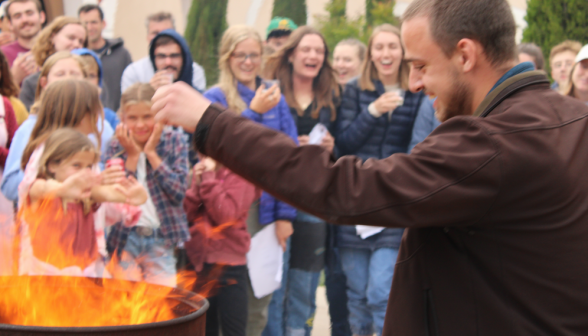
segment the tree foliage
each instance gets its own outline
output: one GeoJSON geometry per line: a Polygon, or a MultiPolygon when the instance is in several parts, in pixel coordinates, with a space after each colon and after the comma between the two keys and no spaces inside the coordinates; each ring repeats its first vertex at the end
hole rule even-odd
{"type": "Polygon", "coordinates": [[[531,42],[537,44],[542,50],[546,60],[548,60],[551,48],[567,39],[580,41],[583,45],[588,42],[588,1],[584,0],[529,0],[527,4],[527,13],[525,19],[528,25],[523,32],[523,42],[531,42]]]}
{"type": "Polygon", "coordinates": [[[211,85],[216,83],[218,79],[218,53],[219,45],[222,35],[227,27],[226,17],[228,0],[193,0],[189,12],[186,29],[184,36],[190,48],[193,59],[205,69],[207,84],[211,85]]]}
{"type": "Polygon", "coordinates": [[[306,0],[274,0],[273,10],[272,13],[272,18],[277,16],[290,18],[292,20],[299,26],[306,25],[307,21],[307,11],[306,0]]]}
{"type": "Polygon", "coordinates": [[[353,20],[350,20],[346,15],[346,0],[331,0],[326,4],[326,9],[329,14],[329,16],[317,17],[317,26],[327,42],[328,47],[331,52],[338,42],[347,38],[356,38],[366,44],[374,27],[384,23],[388,23],[398,25],[398,18],[394,17],[393,12],[395,0],[366,0],[366,15],[353,20]]]}
{"type": "Polygon", "coordinates": [[[399,20],[394,16],[393,11],[395,4],[395,0],[366,0],[366,24],[368,29],[382,24],[387,23],[394,25],[398,25],[399,20]]]}

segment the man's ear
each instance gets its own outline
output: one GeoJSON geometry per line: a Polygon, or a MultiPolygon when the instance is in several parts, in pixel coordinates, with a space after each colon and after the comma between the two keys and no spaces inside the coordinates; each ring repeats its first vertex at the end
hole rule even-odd
{"type": "Polygon", "coordinates": [[[40,11],[40,15],[41,25],[43,25],[44,24],[46,20],[46,16],[44,11],[40,11]]]}
{"type": "Polygon", "coordinates": [[[460,40],[457,44],[456,52],[458,56],[458,65],[464,73],[472,71],[476,65],[477,62],[479,61],[481,49],[481,45],[475,41],[471,39],[464,38],[460,40]]]}

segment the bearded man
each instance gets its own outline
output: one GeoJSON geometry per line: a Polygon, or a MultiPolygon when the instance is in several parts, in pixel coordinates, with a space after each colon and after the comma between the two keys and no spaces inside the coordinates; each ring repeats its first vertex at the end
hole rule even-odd
{"type": "Polygon", "coordinates": [[[175,85],[160,89],[153,99],[159,120],[197,130],[194,138],[196,148],[275,196],[307,212],[338,224],[360,224],[406,228],[396,266],[383,335],[585,335],[588,330],[588,179],[584,178],[588,167],[588,106],[550,90],[549,81],[544,72],[533,71],[530,63],[516,64],[515,24],[507,0],[414,0],[403,16],[402,33],[407,59],[411,63],[410,88],[414,91],[423,90],[436,97],[437,116],[443,123],[409,154],[396,154],[386,159],[365,161],[350,156],[336,160],[318,146],[297,147],[288,137],[246,120],[207,101],[187,86],[175,85]]]}

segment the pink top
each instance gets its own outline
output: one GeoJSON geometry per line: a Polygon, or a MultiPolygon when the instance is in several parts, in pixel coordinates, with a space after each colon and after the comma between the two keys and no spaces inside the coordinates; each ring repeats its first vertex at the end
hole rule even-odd
{"type": "Polygon", "coordinates": [[[17,57],[19,53],[25,53],[31,50],[23,47],[16,41],[13,42],[5,45],[1,47],[0,48],[5,55],[9,64],[10,67],[12,67],[14,61],[17,57]]]}
{"type": "Polygon", "coordinates": [[[34,256],[38,259],[62,269],[71,266],[78,266],[83,270],[98,259],[98,248],[94,223],[94,213],[100,205],[94,203],[88,213],[84,214],[83,204],[79,202],[69,202],[65,210],[61,198],[55,197],[42,200],[37,203],[38,208],[34,205],[26,205],[32,207],[30,212],[25,209],[24,218],[28,224],[34,256]]]}
{"type": "Polygon", "coordinates": [[[246,265],[246,254],[249,250],[250,240],[246,222],[249,210],[254,201],[261,196],[261,191],[251,184],[224,167],[215,172],[205,172],[202,176],[202,182],[198,185],[193,181],[191,188],[187,190],[184,202],[184,206],[190,226],[191,240],[185,243],[186,252],[197,272],[201,270],[204,263],[219,263],[227,265],[246,265]]]}

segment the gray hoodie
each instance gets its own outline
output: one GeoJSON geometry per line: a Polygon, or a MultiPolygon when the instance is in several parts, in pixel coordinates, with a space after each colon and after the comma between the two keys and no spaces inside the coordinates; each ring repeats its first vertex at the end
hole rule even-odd
{"type": "Polygon", "coordinates": [[[133,62],[132,61],[131,55],[125,47],[122,38],[117,38],[115,39],[106,39],[107,47],[99,53],[97,53],[102,62],[103,68],[103,87],[101,99],[105,107],[107,107],[117,112],[120,103],[121,93],[121,89],[120,85],[123,72],[126,67],[133,62]]]}

